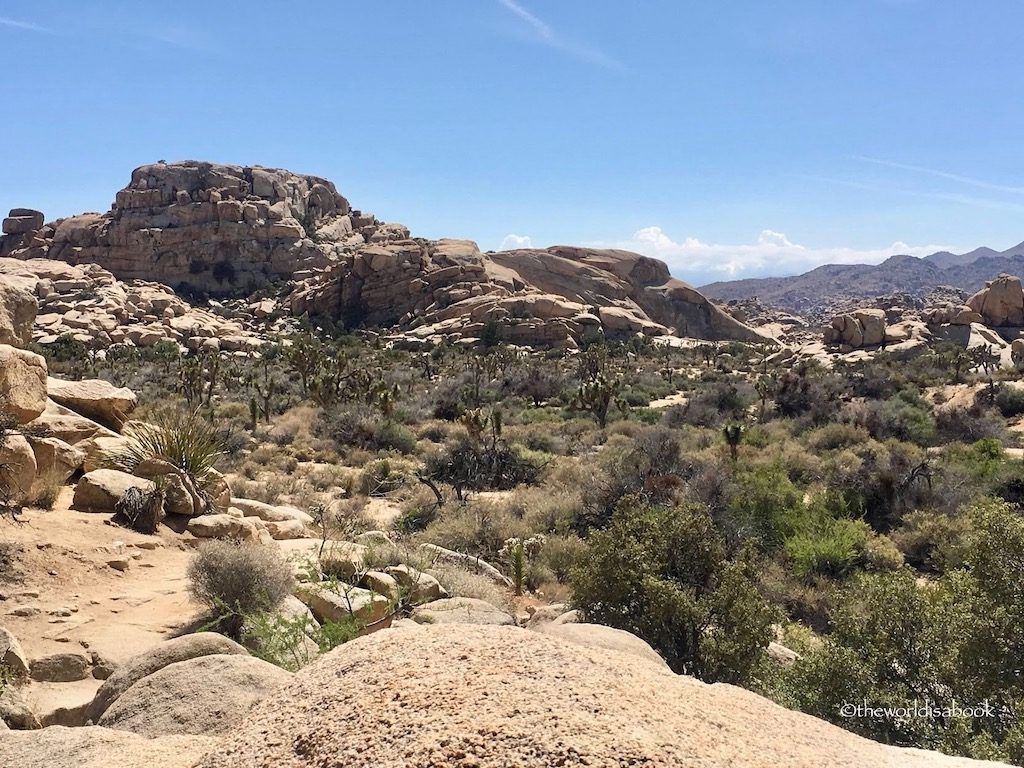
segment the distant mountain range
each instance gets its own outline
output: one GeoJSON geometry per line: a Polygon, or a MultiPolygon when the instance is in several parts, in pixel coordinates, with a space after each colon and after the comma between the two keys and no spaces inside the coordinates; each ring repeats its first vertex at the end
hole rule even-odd
{"type": "Polygon", "coordinates": [[[756,298],[765,304],[804,314],[813,314],[824,311],[837,301],[849,299],[869,299],[898,292],[923,297],[939,286],[951,286],[970,292],[978,291],[988,281],[1002,273],[1024,275],[1024,242],[1004,251],[984,247],[962,254],[941,251],[922,258],[905,255],[896,255],[877,265],[823,265],[801,275],[775,278],[756,278],[711,283],[698,288],[706,297],[719,302],[756,298]]]}

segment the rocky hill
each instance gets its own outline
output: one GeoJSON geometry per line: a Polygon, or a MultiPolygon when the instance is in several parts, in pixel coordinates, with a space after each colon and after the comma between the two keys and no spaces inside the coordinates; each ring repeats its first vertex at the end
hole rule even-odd
{"type": "MultiPolygon", "coordinates": [[[[487,334],[520,344],[573,346],[587,338],[675,334],[711,339],[763,340],[759,334],[716,307],[690,286],[672,278],[662,262],[624,251],[599,251],[564,247],[485,254],[472,241],[415,239],[404,225],[387,223],[352,207],[329,180],[282,170],[191,162],[150,164],[136,170],[107,213],[85,213],[45,224],[42,212],[16,208],[5,221],[0,254],[40,266],[39,260],[55,260],[93,270],[100,267],[121,281],[143,280],[167,286],[194,299],[248,296],[273,284],[279,299],[266,311],[338,321],[349,327],[383,327],[414,341],[474,340],[487,334]]],[[[157,324],[174,319],[148,313],[157,324]]]]}
{"type": "Polygon", "coordinates": [[[838,302],[869,299],[895,293],[902,293],[921,299],[939,287],[950,286],[972,294],[1002,273],[1019,274],[1024,270],[1024,254],[1019,247],[993,255],[983,255],[988,249],[979,249],[971,253],[981,256],[963,264],[967,256],[944,259],[941,253],[923,259],[906,255],[894,256],[877,265],[824,265],[798,276],[761,278],[718,282],[702,286],[699,290],[714,301],[737,301],[756,297],[765,304],[813,316],[827,311],[838,302]]]}

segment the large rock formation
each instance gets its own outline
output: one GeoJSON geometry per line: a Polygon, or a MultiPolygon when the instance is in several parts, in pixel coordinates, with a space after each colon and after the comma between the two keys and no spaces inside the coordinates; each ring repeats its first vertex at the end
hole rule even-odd
{"type": "Polygon", "coordinates": [[[987,283],[985,287],[970,297],[967,303],[969,308],[980,315],[986,325],[998,327],[1003,326],[1024,327],[1024,294],[1020,278],[1004,274],[987,283]]]}
{"type": "Polygon", "coordinates": [[[28,224],[19,232],[9,234],[0,246],[0,256],[15,252],[19,258],[52,258],[72,264],[97,264],[124,279],[142,279],[217,293],[258,285],[271,276],[289,277],[299,268],[324,264],[324,254],[309,238],[322,223],[344,229],[336,219],[350,214],[348,204],[326,180],[279,170],[221,165],[202,162],[187,162],[172,164],[160,163],[135,169],[130,184],[119,192],[110,213],[85,213],[31,229],[28,224]]]}
{"type": "MultiPolygon", "coordinates": [[[[189,295],[240,296],[272,280],[287,281],[291,292],[284,305],[293,313],[340,321],[347,326],[390,327],[413,341],[495,338],[521,344],[573,346],[592,337],[673,334],[712,339],[767,340],[727,314],[686,284],[671,278],[664,263],[632,253],[565,247],[483,254],[473,241],[413,239],[407,228],[352,209],[330,181],[281,170],[193,162],[151,164],[134,170],[130,184],[118,193],[109,213],[89,213],[43,224],[41,215],[13,212],[0,243],[0,256],[11,256],[34,265],[18,276],[39,278],[35,293],[45,303],[56,292],[65,306],[43,307],[37,326],[45,326],[45,343],[55,340],[63,330],[103,334],[105,340],[144,346],[169,336],[178,342],[194,328],[173,300],[149,301],[140,323],[125,322],[130,306],[147,303],[130,297],[138,285],[112,286],[109,274],[123,281],[156,281],[189,295]],[[44,277],[38,258],[81,265],[85,275],[44,277]],[[96,295],[107,315],[67,316],[78,310],[69,299],[90,304],[96,295]]],[[[274,314],[278,304],[263,299],[253,310],[256,319],[274,314]]],[[[18,270],[0,263],[0,273],[15,274],[18,270]]],[[[223,340],[231,335],[221,332],[202,337],[223,340]]]]}
{"type": "Polygon", "coordinates": [[[885,342],[887,324],[885,311],[881,309],[859,309],[849,313],[840,314],[833,319],[830,326],[825,329],[824,340],[826,344],[836,344],[856,348],[877,346],[885,342]]]}

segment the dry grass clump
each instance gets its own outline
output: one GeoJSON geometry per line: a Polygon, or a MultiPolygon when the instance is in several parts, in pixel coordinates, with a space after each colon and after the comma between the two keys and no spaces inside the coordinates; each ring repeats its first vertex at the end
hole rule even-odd
{"type": "Polygon", "coordinates": [[[239,636],[246,616],[262,613],[273,609],[292,592],[294,581],[291,566],[284,558],[276,545],[270,545],[213,540],[202,543],[187,567],[189,593],[207,607],[215,618],[219,630],[234,637],[239,636]]]}
{"type": "Polygon", "coordinates": [[[28,506],[52,511],[64,486],[64,477],[58,472],[52,469],[37,476],[33,484],[30,495],[27,501],[28,506]]]}

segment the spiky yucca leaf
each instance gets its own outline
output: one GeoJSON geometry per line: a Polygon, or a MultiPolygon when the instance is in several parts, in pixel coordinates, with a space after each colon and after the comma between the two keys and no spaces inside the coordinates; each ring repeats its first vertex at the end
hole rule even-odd
{"type": "Polygon", "coordinates": [[[130,423],[123,433],[127,440],[124,445],[105,454],[104,465],[133,474],[141,463],[149,459],[160,459],[169,463],[190,477],[197,489],[205,490],[215,476],[212,471],[223,454],[221,440],[210,425],[193,412],[177,412],[163,415],[153,424],[130,423]]]}

